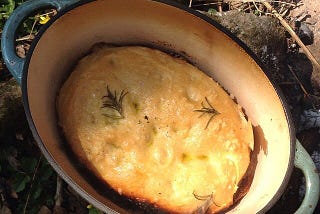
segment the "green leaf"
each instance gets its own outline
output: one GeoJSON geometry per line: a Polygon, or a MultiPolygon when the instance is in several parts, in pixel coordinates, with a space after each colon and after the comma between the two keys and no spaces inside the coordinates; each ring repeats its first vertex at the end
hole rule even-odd
{"type": "Polygon", "coordinates": [[[259,14],[260,16],[260,11],[256,10],[254,10],[254,14],[258,16],[259,14]]]}
{"type": "Polygon", "coordinates": [[[211,15],[215,15],[217,12],[218,11],[213,8],[209,8],[208,10],[208,14],[211,15]]]}
{"type": "Polygon", "coordinates": [[[32,157],[23,157],[21,160],[21,166],[23,171],[27,173],[33,173],[36,167],[37,163],[38,160],[36,158],[32,157]]]}
{"type": "Polygon", "coordinates": [[[88,210],[89,210],[88,214],[102,214],[102,212],[96,208],[95,207],[94,208],[91,204],[87,206],[88,210]]]}
{"type": "Polygon", "coordinates": [[[15,1],[13,0],[8,0],[8,3],[10,4],[8,4],[10,8],[10,12],[9,10],[10,13],[13,12],[14,8],[15,10],[15,1]]]}
{"type": "Polygon", "coordinates": [[[40,207],[42,205],[35,205],[34,207],[30,207],[27,212],[29,214],[35,214],[39,213],[40,207]]]}
{"type": "Polygon", "coordinates": [[[54,173],[54,172],[51,166],[47,163],[43,163],[43,164],[40,169],[39,172],[39,178],[41,181],[45,181],[49,179],[54,173]]]}
{"type": "Polygon", "coordinates": [[[24,190],[28,182],[31,180],[29,176],[25,174],[19,173],[15,176],[12,186],[13,184],[13,189],[18,193],[24,190]]]}
{"type": "Polygon", "coordinates": [[[43,188],[41,185],[42,184],[38,184],[34,189],[32,196],[33,199],[38,199],[42,192],[43,188]]]}
{"type": "Polygon", "coordinates": [[[55,201],[51,198],[50,198],[46,200],[45,203],[48,207],[50,207],[54,205],[55,201]]]}
{"type": "Polygon", "coordinates": [[[7,4],[3,5],[1,5],[1,13],[2,11],[4,15],[5,14],[7,18],[11,13],[12,13],[15,8],[15,2],[12,0],[8,0],[7,4]]]}

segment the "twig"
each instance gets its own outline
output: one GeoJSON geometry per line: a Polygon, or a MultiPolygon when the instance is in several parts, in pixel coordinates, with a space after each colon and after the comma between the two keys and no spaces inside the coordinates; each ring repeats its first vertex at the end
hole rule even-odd
{"type": "Polygon", "coordinates": [[[201,200],[205,202],[195,210],[191,213],[194,214],[203,214],[207,213],[207,212],[212,204],[214,204],[213,195],[213,194],[206,196],[199,196],[197,195],[193,192],[194,197],[198,200],[201,200]]]}
{"type": "Polygon", "coordinates": [[[53,16],[57,14],[57,11],[53,9],[49,12],[40,14],[39,14],[34,17],[36,18],[40,18],[41,16],[52,15],[53,16]]]}
{"type": "Polygon", "coordinates": [[[20,38],[16,39],[16,42],[25,41],[30,41],[34,39],[35,38],[34,34],[29,34],[31,35],[24,36],[20,38]]]}
{"type": "Polygon", "coordinates": [[[27,196],[26,202],[23,209],[23,214],[27,213],[26,212],[26,211],[29,201],[31,195],[31,191],[33,186],[36,175],[40,165],[42,159],[42,155],[40,155],[40,156],[37,163],[36,167],[33,173],[33,175],[30,186],[27,196]]]}
{"type": "Polygon", "coordinates": [[[304,4],[302,3],[293,3],[281,1],[275,1],[275,0],[271,2],[276,3],[281,3],[281,5],[285,5],[293,7],[298,7],[304,4]]]}
{"type": "Polygon", "coordinates": [[[279,14],[283,17],[288,13],[289,9],[290,8],[287,8],[279,14]]]}
{"type": "Polygon", "coordinates": [[[30,33],[28,36],[25,36],[21,38],[16,39],[16,41],[34,40],[34,36],[33,32],[36,25],[39,20],[40,17],[43,16],[47,15],[51,15],[53,16],[57,14],[57,11],[53,9],[51,11],[46,13],[40,14],[34,16],[35,19],[31,28],[30,33]]]}
{"type": "Polygon", "coordinates": [[[287,81],[278,83],[280,85],[294,85],[298,83],[290,81],[287,81]]]}
{"type": "Polygon", "coordinates": [[[234,2],[230,1],[228,2],[230,9],[230,10],[237,9],[239,9],[240,6],[243,6],[243,3],[241,2],[234,2]]]}
{"type": "Polygon", "coordinates": [[[305,19],[309,18],[310,14],[307,13],[309,12],[303,12],[297,16],[296,21],[301,22],[304,20],[307,20],[305,19]]]}
{"type": "Polygon", "coordinates": [[[244,3],[245,5],[243,9],[241,10],[244,11],[248,11],[249,9],[250,13],[252,11],[252,7],[253,7],[255,6],[249,3],[244,3]]]}
{"type": "Polygon", "coordinates": [[[292,37],[302,49],[308,58],[317,69],[318,70],[320,71],[320,65],[308,48],[304,45],[300,38],[299,38],[291,27],[276,10],[267,2],[263,1],[262,4],[264,4],[267,9],[273,12],[271,13],[276,17],[289,33],[292,37]]]}
{"type": "Polygon", "coordinates": [[[253,4],[256,9],[259,13],[260,16],[263,12],[263,11],[259,9],[254,0],[253,3],[253,4]]]}
{"type": "Polygon", "coordinates": [[[312,107],[315,109],[316,109],[316,107],[313,101],[314,98],[318,98],[318,96],[314,95],[308,93],[306,89],[303,85],[302,83],[294,72],[291,66],[289,64],[288,67],[291,73],[298,83],[300,87],[304,94],[304,96],[311,100],[312,107]]]}
{"type": "Polygon", "coordinates": [[[35,18],[34,22],[33,23],[32,27],[30,31],[30,34],[27,36],[25,36],[21,38],[16,39],[16,41],[20,41],[31,40],[34,38],[34,35],[32,34],[36,24],[38,22],[38,18],[35,18]]]}
{"type": "Polygon", "coordinates": [[[63,199],[62,194],[63,185],[63,181],[60,176],[57,176],[57,183],[55,197],[54,196],[55,200],[55,206],[59,206],[60,207],[62,203],[63,199]]]}
{"type": "Polygon", "coordinates": [[[210,2],[208,3],[194,4],[192,4],[192,7],[206,6],[213,5],[218,5],[218,3],[216,2],[210,2]]]}
{"type": "Polygon", "coordinates": [[[220,12],[221,14],[222,10],[222,2],[220,1],[218,1],[218,12],[220,12]]]}
{"type": "Polygon", "coordinates": [[[299,84],[301,89],[305,95],[305,96],[309,96],[309,94],[302,83],[297,76],[290,65],[288,65],[288,67],[290,71],[296,80],[299,84]]]}
{"type": "Polygon", "coordinates": [[[38,22],[38,18],[36,18],[33,23],[32,27],[30,31],[29,38],[31,38],[31,36],[37,22],[38,22]]]}

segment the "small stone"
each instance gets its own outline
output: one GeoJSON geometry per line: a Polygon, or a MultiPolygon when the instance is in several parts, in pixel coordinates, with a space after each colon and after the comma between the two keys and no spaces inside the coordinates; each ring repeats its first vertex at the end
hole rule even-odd
{"type": "Polygon", "coordinates": [[[6,206],[4,205],[0,207],[0,213],[5,214],[11,214],[12,213],[11,210],[6,206]]]}
{"type": "Polygon", "coordinates": [[[44,206],[42,206],[39,211],[38,214],[51,214],[52,213],[50,209],[48,207],[44,206]]]}
{"type": "Polygon", "coordinates": [[[278,20],[272,17],[262,16],[257,16],[251,13],[246,13],[234,10],[222,13],[222,16],[210,15],[208,16],[219,23],[230,31],[251,49],[261,60],[264,64],[266,68],[271,74],[271,78],[279,82],[288,80],[286,68],[284,70],[285,58],[287,50],[287,44],[286,31],[278,21],[278,20]]]}
{"type": "Polygon", "coordinates": [[[299,37],[304,44],[305,45],[309,45],[313,44],[314,40],[314,35],[313,33],[309,27],[305,22],[300,22],[296,24],[297,26],[297,30],[296,30],[299,37]]]}
{"type": "Polygon", "coordinates": [[[68,213],[66,209],[60,206],[55,206],[54,209],[53,214],[67,214],[68,213]]]}

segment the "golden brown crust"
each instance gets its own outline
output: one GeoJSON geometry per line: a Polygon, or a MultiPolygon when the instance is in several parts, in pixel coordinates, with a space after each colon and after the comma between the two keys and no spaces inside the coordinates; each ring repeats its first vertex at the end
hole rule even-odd
{"type": "Polygon", "coordinates": [[[239,182],[245,173],[250,161],[250,148],[253,143],[252,125],[246,119],[240,108],[217,83],[195,67],[180,59],[174,58],[158,50],[138,46],[132,47],[100,48],[80,61],[62,88],[57,101],[57,105],[60,123],[73,150],[80,158],[86,160],[91,170],[121,194],[152,203],[160,207],[174,212],[189,213],[195,210],[205,202],[206,196],[212,196],[213,202],[210,208],[213,213],[229,206],[233,203],[233,196],[239,182]],[[107,87],[111,93],[117,92],[117,97],[123,90],[122,113],[103,106],[108,98],[103,98],[107,93],[107,87]],[[211,112],[204,113],[196,110],[201,110],[213,107],[219,114],[211,112]]]}

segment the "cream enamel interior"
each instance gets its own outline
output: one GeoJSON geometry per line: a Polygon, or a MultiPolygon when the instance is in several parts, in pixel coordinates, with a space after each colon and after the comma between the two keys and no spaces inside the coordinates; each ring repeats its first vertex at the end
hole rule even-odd
{"type": "Polygon", "coordinates": [[[176,52],[185,54],[191,61],[221,84],[227,91],[235,96],[238,103],[243,107],[245,112],[254,125],[255,135],[255,146],[258,153],[257,157],[258,161],[255,172],[253,182],[248,193],[230,213],[254,213],[262,209],[273,197],[279,189],[283,181],[287,171],[290,159],[290,135],[287,119],[281,101],[271,83],[261,69],[255,62],[238,44],[212,25],[190,13],[162,3],[145,0],[119,0],[98,0],[77,7],[63,15],[50,26],[41,37],[32,54],[29,65],[27,79],[27,92],[31,115],[38,133],[44,145],[54,160],[73,181],[78,186],[85,192],[95,198],[99,206],[107,210],[107,206],[120,213],[125,211],[109,200],[106,196],[101,194],[86,180],[82,178],[80,173],[69,159],[67,153],[62,149],[55,110],[55,100],[56,94],[75,62],[88,51],[91,46],[98,42],[103,42],[121,45],[126,44],[138,44],[157,47],[161,49],[170,49],[176,52]]]}

